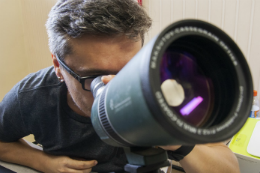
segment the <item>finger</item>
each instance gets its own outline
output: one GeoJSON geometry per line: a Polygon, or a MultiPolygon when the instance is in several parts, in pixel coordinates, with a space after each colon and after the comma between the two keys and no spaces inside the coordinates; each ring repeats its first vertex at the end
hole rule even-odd
{"type": "Polygon", "coordinates": [[[101,79],[104,84],[106,84],[116,76],[114,75],[109,75],[105,76],[101,76],[103,77],[101,79]]]}
{"type": "Polygon", "coordinates": [[[82,173],[91,173],[92,169],[92,168],[84,170],[83,171],[82,173]]]}
{"type": "Polygon", "coordinates": [[[171,146],[170,145],[166,146],[158,146],[161,148],[165,150],[169,150],[174,151],[181,147],[181,145],[175,145],[171,146]]]}
{"type": "Polygon", "coordinates": [[[60,172],[65,173],[90,173],[92,169],[91,168],[82,170],[78,170],[69,168],[67,168],[64,170],[60,172]]]}
{"type": "Polygon", "coordinates": [[[94,167],[96,164],[97,166],[97,162],[96,160],[88,161],[83,161],[73,160],[71,159],[66,165],[66,167],[79,170],[82,170],[94,167]]]}

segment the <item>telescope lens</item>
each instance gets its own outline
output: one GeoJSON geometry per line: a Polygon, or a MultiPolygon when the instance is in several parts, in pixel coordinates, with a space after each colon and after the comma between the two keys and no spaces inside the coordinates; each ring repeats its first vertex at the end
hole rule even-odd
{"type": "Polygon", "coordinates": [[[199,127],[204,125],[208,119],[211,114],[212,110],[213,100],[213,86],[210,78],[205,75],[203,71],[200,67],[195,57],[187,51],[180,50],[176,50],[169,48],[163,55],[160,68],[161,88],[165,98],[169,106],[171,106],[172,110],[181,117],[188,123],[195,126],[199,127]]]}
{"type": "Polygon", "coordinates": [[[144,147],[154,146],[199,144],[223,141],[233,136],[245,123],[251,108],[253,94],[253,85],[250,70],[244,56],[238,47],[232,39],[222,31],[216,27],[206,22],[195,20],[184,20],[172,24],[165,29],[136,54],[133,58],[107,85],[103,86],[98,85],[101,81],[100,77],[95,79],[91,84],[91,91],[95,97],[91,112],[91,120],[94,128],[101,140],[112,146],[121,147],[135,147],[139,146],[144,147]]]}

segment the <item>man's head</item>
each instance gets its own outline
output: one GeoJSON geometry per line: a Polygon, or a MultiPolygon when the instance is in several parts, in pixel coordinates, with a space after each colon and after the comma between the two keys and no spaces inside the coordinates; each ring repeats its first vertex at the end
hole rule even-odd
{"type": "Polygon", "coordinates": [[[51,11],[46,25],[49,37],[49,43],[50,49],[53,55],[53,62],[55,69],[56,75],[64,80],[68,89],[68,103],[71,108],[78,113],[85,116],[90,116],[90,112],[93,101],[93,97],[91,92],[83,90],[81,83],[74,78],[61,66],[57,60],[57,56],[72,70],[80,77],[98,75],[104,75],[115,74],[141,49],[145,32],[147,32],[151,24],[151,20],[142,8],[133,0],[59,0],[51,11]]]}
{"type": "Polygon", "coordinates": [[[78,38],[84,36],[84,35],[111,36],[125,35],[131,39],[136,40],[141,39],[143,44],[144,38],[144,34],[147,32],[151,25],[151,20],[149,17],[139,4],[134,0],[59,0],[52,9],[49,14],[49,17],[47,21],[46,26],[49,38],[49,44],[50,50],[53,54],[57,54],[59,57],[64,58],[65,56],[73,53],[73,46],[70,39],[74,38],[78,38]]]}

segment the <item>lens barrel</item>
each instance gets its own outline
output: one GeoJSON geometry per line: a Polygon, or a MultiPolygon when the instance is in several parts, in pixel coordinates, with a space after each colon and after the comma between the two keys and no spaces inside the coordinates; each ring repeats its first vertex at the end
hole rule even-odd
{"type": "Polygon", "coordinates": [[[172,24],[165,29],[136,54],[134,58],[119,72],[113,80],[109,82],[99,96],[96,97],[93,104],[91,117],[93,126],[100,137],[104,142],[114,146],[142,146],[187,144],[194,144],[216,142],[223,141],[231,137],[243,126],[250,112],[252,102],[253,90],[253,86],[251,74],[245,58],[240,50],[233,40],[221,30],[215,26],[206,22],[198,20],[183,20],[172,24]]]}

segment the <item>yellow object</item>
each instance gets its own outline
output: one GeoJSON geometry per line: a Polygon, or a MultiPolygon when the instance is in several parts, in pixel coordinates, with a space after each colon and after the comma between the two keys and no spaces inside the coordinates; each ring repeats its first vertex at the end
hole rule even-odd
{"type": "MultiPolygon", "coordinates": [[[[259,119],[252,118],[248,118],[248,119],[245,124],[240,130],[232,139],[229,145],[229,148],[235,153],[241,154],[247,156],[249,156],[255,158],[260,159],[260,157],[257,157],[252,155],[247,152],[247,147],[250,140],[251,136],[256,124],[259,120],[259,119]]],[[[260,150],[260,145],[259,148],[260,150]]],[[[259,135],[260,137],[260,134],[259,135]]]]}

